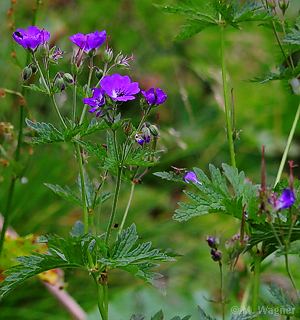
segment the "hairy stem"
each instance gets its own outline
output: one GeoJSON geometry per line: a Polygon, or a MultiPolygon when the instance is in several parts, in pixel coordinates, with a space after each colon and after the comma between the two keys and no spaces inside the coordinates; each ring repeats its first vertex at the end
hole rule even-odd
{"type": "Polygon", "coordinates": [[[130,194],[129,198],[125,211],[120,227],[118,233],[121,234],[124,227],[124,226],[127,216],[131,203],[134,191],[135,185],[135,184],[136,183],[132,182],[130,194]]]}
{"type": "Polygon", "coordinates": [[[225,302],[224,292],[223,277],[223,272],[222,263],[223,262],[219,261],[220,275],[220,296],[222,308],[222,320],[225,320],[225,305],[226,307],[225,302]]]}
{"type": "Polygon", "coordinates": [[[299,103],[295,117],[293,122],[292,127],[290,131],[285,149],[282,157],[277,175],[275,182],[275,186],[279,183],[287,158],[288,153],[292,142],[296,127],[297,127],[298,122],[300,114],[300,101],[299,103]]]}
{"type": "MultiPolygon", "coordinates": [[[[290,270],[289,265],[288,254],[283,255],[285,256],[285,265],[288,276],[294,289],[298,299],[299,302],[300,300],[300,298],[297,286],[290,270]]],[[[286,251],[287,249],[287,244],[286,246],[286,251]]]]}
{"type": "Polygon", "coordinates": [[[81,188],[82,204],[84,213],[84,233],[86,234],[88,231],[88,210],[86,202],[86,196],[84,180],[84,176],[82,158],[79,144],[77,143],[75,143],[75,147],[79,166],[79,172],[80,176],[81,188]]]}
{"type": "Polygon", "coordinates": [[[118,200],[120,190],[121,182],[122,167],[120,165],[118,169],[117,179],[114,197],[113,202],[112,209],[109,222],[107,228],[105,239],[105,243],[108,247],[108,244],[112,227],[115,220],[116,213],[118,200]]]}
{"type": "Polygon", "coordinates": [[[258,301],[259,295],[260,275],[260,271],[262,255],[259,253],[255,253],[257,252],[253,253],[254,271],[253,283],[252,298],[252,312],[254,313],[258,312],[258,301]]]}
{"type": "Polygon", "coordinates": [[[98,309],[99,309],[102,320],[108,320],[108,317],[107,312],[104,305],[104,293],[103,286],[100,284],[98,279],[96,275],[93,274],[94,279],[97,287],[98,293],[98,309]]]}
{"type": "Polygon", "coordinates": [[[220,25],[221,31],[221,48],[222,70],[222,75],[223,91],[225,107],[226,121],[227,128],[227,132],[229,143],[231,162],[233,168],[236,168],[235,154],[234,149],[233,134],[232,123],[230,115],[230,110],[228,94],[227,88],[226,71],[225,47],[225,25],[220,25]]]}

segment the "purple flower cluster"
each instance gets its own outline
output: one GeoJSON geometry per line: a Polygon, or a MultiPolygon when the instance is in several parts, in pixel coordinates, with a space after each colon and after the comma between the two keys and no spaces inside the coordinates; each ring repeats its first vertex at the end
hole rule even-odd
{"type": "Polygon", "coordinates": [[[29,51],[34,52],[40,44],[44,43],[49,40],[50,36],[49,32],[44,30],[44,29],[40,30],[35,26],[32,26],[28,27],[26,32],[24,29],[18,29],[13,33],[13,37],[15,41],[24,47],[24,49],[28,50],[29,51]]]}

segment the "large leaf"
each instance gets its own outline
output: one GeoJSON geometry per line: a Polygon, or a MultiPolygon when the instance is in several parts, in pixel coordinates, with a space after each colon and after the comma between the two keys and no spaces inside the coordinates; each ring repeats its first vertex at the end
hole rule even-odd
{"type": "Polygon", "coordinates": [[[28,143],[34,145],[46,144],[56,142],[66,142],[71,141],[75,136],[78,140],[81,137],[109,128],[105,121],[98,123],[94,117],[90,123],[89,123],[87,119],[81,124],[74,124],[69,120],[64,121],[68,128],[62,127],[61,132],[50,123],[49,124],[45,123],[33,122],[28,119],[25,120],[28,126],[37,132],[40,137],[35,137],[28,143]]]}
{"type": "MultiPolygon", "coordinates": [[[[227,164],[223,164],[223,172],[211,165],[209,168],[211,176],[211,181],[200,168],[194,168],[197,178],[200,183],[195,184],[198,190],[197,193],[185,190],[183,191],[192,201],[192,203],[179,202],[179,204],[183,209],[176,209],[176,213],[173,218],[179,221],[185,221],[193,217],[206,214],[219,212],[234,216],[241,220],[245,210],[252,221],[260,221],[264,219],[257,216],[259,205],[257,195],[258,186],[254,186],[249,182],[245,183],[245,175],[243,171],[239,173],[237,169],[234,169],[227,164]],[[229,181],[229,186],[227,185],[229,181]]],[[[165,173],[160,173],[159,175],[164,178],[175,181],[178,179],[176,175],[165,173]]]]}
{"type": "Polygon", "coordinates": [[[135,245],[138,239],[135,225],[133,223],[128,229],[123,230],[121,235],[118,235],[116,243],[109,252],[109,258],[102,257],[99,261],[104,265],[106,270],[110,270],[116,268],[126,271],[135,275],[144,281],[158,287],[157,279],[161,277],[161,275],[151,270],[159,265],[155,261],[161,261],[165,262],[170,261],[176,261],[173,257],[174,255],[170,252],[163,253],[160,249],[151,249],[151,242],[140,244],[136,246],[135,245]]]}
{"type": "Polygon", "coordinates": [[[189,16],[184,25],[180,27],[181,32],[174,40],[182,40],[193,36],[205,29],[209,27],[221,25],[229,25],[239,29],[242,22],[255,21],[260,23],[279,20],[273,15],[271,10],[265,9],[263,5],[251,2],[250,0],[242,7],[239,6],[239,2],[235,0],[223,1],[217,0],[213,0],[211,4],[207,4],[203,1],[196,4],[192,1],[183,1],[168,5],[156,5],[156,7],[168,13],[181,14],[189,16]]]}
{"type": "Polygon", "coordinates": [[[48,249],[46,253],[39,253],[35,252],[28,256],[21,256],[13,260],[19,263],[19,264],[4,272],[9,275],[2,283],[0,289],[2,291],[0,298],[1,299],[8,294],[8,293],[28,279],[41,273],[46,271],[58,268],[77,268],[88,269],[88,261],[86,252],[91,240],[87,237],[69,238],[65,239],[55,236],[53,237],[43,237],[40,242],[47,243],[48,249]]]}

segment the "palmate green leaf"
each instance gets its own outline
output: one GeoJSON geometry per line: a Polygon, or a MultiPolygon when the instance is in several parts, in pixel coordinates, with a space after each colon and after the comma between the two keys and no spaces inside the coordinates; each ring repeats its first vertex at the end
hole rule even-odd
{"type": "MultiPolygon", "coordinates": [[[[286,253],[283,248],[279,247],[278,241],[271,227],[267,224],[256,224],[252,226],[256,230],[252,233],[245,251],[247,252],[260,243],[262,243],[262,248],[264,252],[263,256],[263,260],[273,253],[279,249],[278,256],[286,253]]],[[[287,238],[289,231],[289,222],[287,222],[287,225],[280,227],[275,225],[274,228],[280,238],[283,239],[287,238]]],[[[293,227],[290,239],[290,243],[295,241],[300,240],[300,227],[293,227]]],[[[292,252],[286,252],[289,253],[294,253],[292,252]]]]}
{"type": "Polygon", "coordinates": [[[203,309],[199,306],[197,308],[199,316],[199,319],[202,320],[216,320],[216,318],[213,318],[208,315],[207,316],[203,309]]]}
{"type": "Polygon", "coordinates": [[[284,42],[291,43],[291,44],[300,45],[300,31],[296,29],[290,29],[291,31],[291,33],[287,34],[287,36],[281,40],[284,42]]]}
{"type": "Polygon", "coordinates": [[[134,150],[133,151],[133,152],[128,154],[128,155],[124,160],[123,165],[142,166],[152,166],[156,165],[159,161],[154,157],[159,153],[163,151],[159,150],[151,150],[147,148],[144,149],[140,146],[134,150]]]}
{"type": "Polygon", "coordinates": [[[90,124],[87,119],[81,124],[74,125],[68,118],[65,122],[67,126],[67,128],[62,127],[60,131],[51,124],[35,122],[30,121],[29,119],[25,119],[27,125],[38,133],[39,137],[35,137],[28,143],[32,145],[36,145],[45,144],[56,142],[66,142],[71,141],[75,136],[78,140],[81,137],[109,128],[105,121],[98,123],[94,117],[90,124]]]}
{"type": "Polygon", "coordinates": [[[197,5],[192,1],[183,1],[168,5],[156,5],[156,7],[168,13],[181,14],[191,17],[185,21],[185,25],[180,27],[181,33],[173,40],[183,40],[191,37],[209,27],[221,25],[230,25],[235,28],[240,29],[240,23],[253,21],[262,23],[279,20],[269,9],[265,9],[263,5],[248,0],[244,6],[240,7],[239,1],[233,0],[225,1],[213,0],[211,4],[204,4],[204,2],[198,2],[197,5]],[[221,19],[219,19],[219,15],[221,15],[221,19]]]}
{"type": "Polygon", "coordinates": [[[200,168],[194,168],[199,183],[193,184],[199,189],[197,193],[184,190],[184,193],[191,199],[193,203],[186,203],[180,202],[179,205],[183,208],[175,210],[176,214],[172,217],[178,221],[185,221],[193,217],[211,213],[224,213],[235,217],[241,219],[246,210],[250,220],[258,222],[264,219],[261,217],[257,217],[259,204],[258,202],[257,193],[258,186],[254,186],[250,183],[245,183],[245,176],[244,172],[239,172],[227,164],[223,164],[223,173],[218,169],[212,165],[209,166],[211,177],[211,181],[200,168]],[[229,193],[232,188],[233,194],[229,193]],[[227,185],[227,180],[229,183],[230,188],[227,185]]]}
{"type": "Polygon", "coordinates": [[[253,319],[258,317],[260,313],[249,314],[247,313],[241,312],[240,314],[236,315],[237,314],[232,314],[231,316],[231,320],[248,320],[253,319]]]}
{"type": "Polygon", "coordinates": [[[48,249],[47,253],[32,253],[32,255],[26,256],[21,256],[15,259],[19,264],[4,272],[9,275],[2,283],[0,287],[0,291],[2,291],[0,298],[1,299],[23,282],[32,277],[46,271],[58,268],[77,268],[88,269],[88,262],[86,254],[90,241],[88,237],[69,238],[65,239],[56,236],[52,237],[42,237],[41,242],[47,243],[48,249]]]}
{"type": "Polygon", "coordinates": [[[73,202],[73,203],[77,204],[81,206],[82,204],[82,200],[67,186],[66,185],[64,190],[60,185],[54,185],[46,183],[44,183],[44,185],[50,188],[53,192],[62,197],[73,202]]]}
{"type": "Polygon", "coordinates": [[[157,279],[161,277],[161,275],[152,271],[152,269],[158,266],[157,261],[161,261],[165,262],[170,261],[176,261],[171,252],[162,252],[158,249],[151,249],[151,242],[140,244],[136,246],[135,245],[138,238],[135,225],[133,223],[130,227],[122,231],[122,234],[118,236],[113,248],[109,252],[109,258],[102,257],[99,261],[104,264],[107,271],[116,268],[121,269],[135,275],[144,281],[160,289],[161,283],[157,279]]]}

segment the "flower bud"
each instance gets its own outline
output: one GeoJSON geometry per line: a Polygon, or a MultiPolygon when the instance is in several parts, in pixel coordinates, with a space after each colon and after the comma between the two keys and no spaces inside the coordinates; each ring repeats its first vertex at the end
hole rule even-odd
{"type": "Polygon", "coordinates": [[[150,125],[149,130],[152,135],[156,137],[157,135],[158,137],[160,133],[156,125],[150,125]]]}
{"type": "Polygon", "coordinates": [[[73,84],[74,83],[74,79],[70,73],[64,73],[63,76],[64,81],[69,84],[73,84]]]}
{"type": "Polygon", "coordinates": [[[56,77],[54,84],[55,87],[57,88],[61,91],[65,89],[65,84],[63,79],[60,75],[56,77]]]}
{"type": "Polygon", "coordinates": [[[113,58],[113,51],[110,47],[109,49],[105,49],[102,56],[102,60],[106,63],[109,63],[113,58]]]}
{"type": "Polygon", "coordinates": [[[103,70],[102,70],[98,68],[97,70],[96,68],[95,74],[97,79],[100,80],[102,79],[103,74],[103,70]]]}
{"type": "Polygon", "coordinates": [[[208,236],[206,239],[207,244],[208,242],[209,247],[214,248],[212,249],[217,249],[218,243],[214,237],[208,236]]]}
{"type": "Polygon", "coordinates": [[[211,256],[214,261],[220,261],[222,257],[222,253],[223,254],[220,250],[212,249],[211,252],[211,256]]]}
{"type": "Polygon", "coordinates": [[[31,64],[30,68],[31,67],[33,73],[36,74],[38,70],[37,66],[35,64],[31,64]]]}
{"type": "Polygon", "coordinates": [[[131,135],[132,131],[132,129],[131,124],[129,124],[124,127],[124,132],[126,135],[127,136],[131,135]]]}
{"type": "Polygon", "coordinates": [[[49,52],[49,47],[47,43],[42,43],[39,47],[38,49],[41,57],[43,58],[47,56],[48,56],[49,52]]]}
{"type": "Polygon", "coordinates": [[[281,10],[283,14],[284,17],[285,13],[289,6],[290,1],[288,0],[279,0],[278,4],[280,9],[281,9],[281,10]]]}
{"type": "Polygon", "coordinates": [[[151,135],[150,131],[148,127],[144,127],[145,128],[141,128],[143,129],[141,130],[146,144],[147,143],[150,141],[151,135]]]}
{"type": "Polygon", "coordinates": [[[22,71],[22,77],[25,82],[28,78],[30,78],[32,74],[32,68],[27,66],[28,67],[25,67],[22,71]]]}

